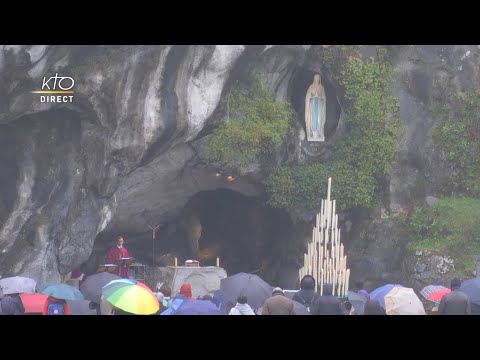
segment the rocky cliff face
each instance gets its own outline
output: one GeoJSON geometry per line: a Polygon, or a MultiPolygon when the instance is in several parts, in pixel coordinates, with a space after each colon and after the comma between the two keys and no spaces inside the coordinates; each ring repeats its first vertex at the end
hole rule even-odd
{"type": "MultiPolygon", "coordinates": [[[[191,197],[202,191],[227,188],[247,196],[262,197],[263,193],[258,174],[252,173],[232,183],[213,177],[213,172],[205,162],[203,142],[210,132],[224,119],[226,107],[225,100],[233,84],[247,68],[254,68],[263,75],[280,100],[292,100],[297,92],[298,76],[303,72],[321,71],[322,64],[314,56],[314,48],[306,46],[0,46],[0,275],[24,274],[40,281],[56,280],[90,258],[96,239],[108,233],[144,234],[152,222],[167,224],[175,220],[191,197]],[[56,75],[73,77],[75,81],[73,103],[40,102],[40,95],[30,93],[41,88],[43,78],[56,75]]],[[[438,167],[432,145],[432,132],[438,120],[433,110],[435,104],[442,101],[442,92],[449,87],[464,89],[480,83],[480,49],[476,46],[413,46],[400,49],[394,59],[396,74],[396,89],[400,102],[400,117],[408,128],[401,142],[390,179],[386,212],[390,215],[403,212],[437,194],[448,181],[448,173],[438,167]]],[[[368,240],[359,233],[351,235],[351,241],[365,244],[358,261],[378,254],[377,262],[389,262],[390,251],[377,251],[394,240],[384,226],[372,226],[368,240]]],[[[305,155],[300,149],[304,132],[299,121],[290,151],[279,152],[278,162],[301,161],[305,155]]],[[[330,95],[331,103],[336,102],[335,85],[332,80],[330,95]]],[[[337,122],[341,103],[330,109],[337,122]]],[[[391,271],[379,264],[374,268],[383,273],[391,271]]]]}

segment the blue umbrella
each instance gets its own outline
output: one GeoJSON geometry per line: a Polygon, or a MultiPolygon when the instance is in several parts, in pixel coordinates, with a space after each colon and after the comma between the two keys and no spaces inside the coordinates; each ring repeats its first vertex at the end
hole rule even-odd
{"type": "Polygon", "coordinates": [[[402,285],[396,284],[388,284],[374,290],[369,294],[370,298],[375,299],[377,300],[384,309],[386,308],[385,303],[385,295],[386,295],[395,287],[403,287],[402,285]]]}
{"type": "Polygon", "coordinates": [[[459,290],[468,296],[472,304],[480,305],[480,277],[476,277],[468,280],[466,280],[462,283],[460,288],[459,290]]]}
{"type": "Polygon", "coordinates": [[[224,315],[216,306],[214,303],[209,300],[185,300],[179,307],[173,315],[224,315]]]}
{"type": "Polygon", "coordinates": [[[229,300],[227,298],[220,289],[214,292],[214,294],[212,300],[215,304],[220,310],[221,311],[226,314],[227,310],[226,309],[226,304],[227,304],[229,300]]]}
{"type": "Polygon", "coordinates": [[[60,283],[48,283],[41,286],[39,290],[40,293],[60,299],[69,300],[84,300],[83,294],[76,288],[72,286],[66,284],[60,283]]]}

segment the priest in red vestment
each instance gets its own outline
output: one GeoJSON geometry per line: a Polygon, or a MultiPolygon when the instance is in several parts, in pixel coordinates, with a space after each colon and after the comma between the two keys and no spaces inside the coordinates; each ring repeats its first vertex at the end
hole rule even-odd
{"type": "MultiPolygon", "coordinates": [[[[117,244],[111,247],[108,253],[107,258],[107,264],[115,264],[115,261],[122,258],[130,258],[127,249],[123,245],[124,241],[122,236],[117,236],[117,244]]],[[[129,266],[127,265],[125,266],[117,267],[113,273],[121,277],[125,278],[129,278],[129,266]]]]}

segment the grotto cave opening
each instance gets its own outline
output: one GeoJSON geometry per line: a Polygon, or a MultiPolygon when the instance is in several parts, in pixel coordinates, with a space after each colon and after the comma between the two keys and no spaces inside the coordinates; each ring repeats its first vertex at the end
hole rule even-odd
{"type": "MultiPolygon", "coordinates": [[[[145,265],[161,267],[174,265],[174,258],[177,257],[178,265],[183,265],[186,260],[198,260],[201,266],[216,266],[217,257],[229,276],[239,272],[255,273],[270,283],[285,286],[287,280],[296,276],[299,266],[292,259],[293,252],[290,248],[294,242],[294,224],[285,210],[274,209],[264,206],[262,198],[248,197],[230,189],[219,189],[199,192],[189,200],[179,215],[172,221],[160,227],[156,232],[155,242],[152,238],[152,231],[147,230],[144,234],[125,234],[125,245],[132,256],[145,265]]],[[[102,259],[106,255],[107,247],[113,244],[116,233],[103,234],[96,242],[97,252],[102,259]]]]}

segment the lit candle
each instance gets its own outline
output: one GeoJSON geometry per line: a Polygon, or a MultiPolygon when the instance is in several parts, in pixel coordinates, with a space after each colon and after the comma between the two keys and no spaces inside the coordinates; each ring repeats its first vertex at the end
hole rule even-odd
{"type": "Polygon", "coordinates": [[[320,220],[320,228],[323,228],[324,220],[324,201],[322,198],[321,203],[320,220]]]}
{"type": "Polygon", "coordinates": [[[322,268],[322,272],[320,280],[320,295],[324,294],[323,293],[324,273],[323,269],[322,268]]]}
{"type": "Polygon", "coordinates": [[[330,259],[327,259],[327,277],[326,282],[329,283],[331,282],[331,264],[330,259]]]}
{"type": "Polygon", "coordinates": [[[327,200],[330,200],[331,184],[332,178],[330,177],[329,176],[328,181],[327,197],[327,200]]]}
{"type": "Polygon", "coordinates": [[[336,292],[335,289],[336,291],[336,279],[337,275],[335,269],[333,272],[333,294],[331,295],[335,296],[336,292]]]}
{"type": "MultiPolygon", "coordinates": [[[[335,217],[336,215],[335,211],[336,207],[336,200],[333,200],[332,205],[332,217],[335,217]]],[[[336,224],[334,222],[332,225],[332,228],[336,228],[336,224]]]]}
{"type": "Polygon", "coordinates": [[[219,265],[219,257],[217,257],[216,260],[216,266],[218,269],[219,265]]]}
{"type": "Polygon", "coordinates": [[[340,246],[337,245],[336,249],[337,253],[336,255],[337,261],[338,263],[340,260],[340,246]]]}
{"type": "Polygon", "coordinates": [[[332,270],[335,266],[335,246],[336,245],[332,244],[332,270]]]}
{"type": "Polygon", "coordinates": [[[318,271],[317,272],[316,280],[317,292],[318,290],[319,280],[321,276],[321,260],[319,259],[318,271]]]}
{"type": "Polygon", "coordinates": [[[346,292],[348,291],[349,287],[349,283],[350,269],[347,269],[346,274],[346,292]]]}
{"type": "Polygon", "coordinates": [[[304,254],[304,274],[302,275],[306,275],[308,264],[308,255],[306,254],[304,254]]]}
{"type": "Polygon", "coordinates": [[[331,215],[331,201],[327,200],[326,203],[326,215],[325,213],[326,219],[326,226],[327,232],[330,227],[331,215]]]}

